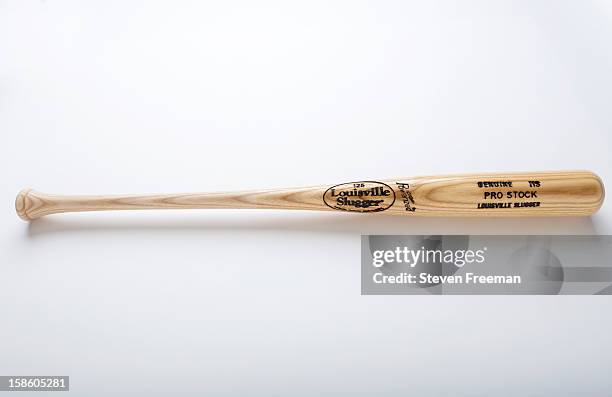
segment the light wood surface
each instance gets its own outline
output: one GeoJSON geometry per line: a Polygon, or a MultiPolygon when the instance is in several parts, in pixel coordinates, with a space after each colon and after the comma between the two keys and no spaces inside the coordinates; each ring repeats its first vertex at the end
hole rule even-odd
{"type": "Polygon", "coordinates": [[[327,211],[375,213],[416,216],[584,216],[591,215],[599,209],[604,199],[604,187],[599,177],[590,171],[566,171],[562,172],[505,173],[473,174],[399,178],[380,181],[358,181],[325,186],[301,188],[222,193],[198,193],[138,195],[90,196],[66,196],[45,194],[29,189],[22,190],[16,197],[16,213],[25,221],[56,213],[88,211],[164,209],[258,209],[323,210],[327,211]]]}

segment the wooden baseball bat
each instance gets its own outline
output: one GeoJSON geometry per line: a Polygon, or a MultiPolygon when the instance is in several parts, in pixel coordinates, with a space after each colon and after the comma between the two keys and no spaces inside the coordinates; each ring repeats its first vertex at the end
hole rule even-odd
{"type": "Polygon", "coordinates": [[[428,216],[582,216],[593,214],[601,207],[604,197],[604,187],[600,178],[590,171],[566,171],[562,172],[494,173],[399,178],[382,181],[358,181],[326,186],[286,189],[220,193],[197,193],[146,195],[86,196],[67,196],[43,194],[29,189],[21,190],[16,199],[16,211],[21,218],[28,221],[51,214],[66,212],[119,210],[170,209],[277,209],[342,211],[366,213],[386,213],[399,215],[428,216]]]}

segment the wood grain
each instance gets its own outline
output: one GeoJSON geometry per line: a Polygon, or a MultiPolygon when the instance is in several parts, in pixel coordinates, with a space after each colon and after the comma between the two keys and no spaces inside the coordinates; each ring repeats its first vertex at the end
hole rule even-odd
{"type": "Polygon", "coordinates": [[[566,171],[560,172],[473,174],[401,178],[379,181],[359,181],[335,185],[288,189],[217,193],[194,193],[147,195],[84,196],[66,196],[45,194],[28,189],[22,190],[17,196],[15,205],[17,213],[21,218],[28,221],[55,213],[91,211],[164,209],[275,209],[341,211],[418,216],[562,216],[566,215],[581,216],[591,215],[599,209],[604,200],[604,187],[599,177],[590,171],[566,171]]]}

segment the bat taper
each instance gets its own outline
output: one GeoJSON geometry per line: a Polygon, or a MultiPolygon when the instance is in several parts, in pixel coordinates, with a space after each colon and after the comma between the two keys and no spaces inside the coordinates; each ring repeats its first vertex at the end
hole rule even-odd
{"type": "Polygon", "coordinates": [[[54,213],[90,211],[164,209],[239,209],[243,208],[262,209],[320,210],[422,216],[585,216],[593,214],[601,207],[604,197],[604,187],[600,177],[589,171],[562,171],[556,172],[493,173],[399,178],[380,181],[369,180],[314,187],[222,193],[195,193],[148,195],[84,196],[68,196],[44,194],[28,189],[22,190],[17,196],[15,205],[17,213],[21,218],[28,221],[54,213]]]}

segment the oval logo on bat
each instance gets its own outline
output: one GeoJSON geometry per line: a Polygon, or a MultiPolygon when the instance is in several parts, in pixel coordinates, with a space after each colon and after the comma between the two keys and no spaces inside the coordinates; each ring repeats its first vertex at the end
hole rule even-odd
{"type": "Polygon", "coordinates": [[[391,207],[395,201],[395,192],[390,186],[384,183],[373,181],[363,181],[359,182],[351,182],[333,186],[326,190],[323,196],[323,202],[332,209],[354,212],[376,212],[383,211],[391,207]]]}

